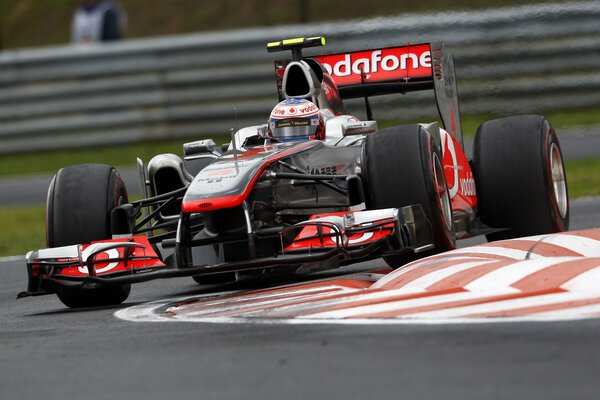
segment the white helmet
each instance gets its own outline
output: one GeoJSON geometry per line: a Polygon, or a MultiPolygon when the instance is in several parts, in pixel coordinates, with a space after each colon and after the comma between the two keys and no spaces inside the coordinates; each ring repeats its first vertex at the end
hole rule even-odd
{"type": "Polygon", "coordinates": [[[286,99],[281,102],[275,107],[271,113],[269,121],[269,136],[279,141],[288,141],[318,139],[322,140],[325,136],[323,116],[319,108],[313,103],[305,99],[286,99]]]}

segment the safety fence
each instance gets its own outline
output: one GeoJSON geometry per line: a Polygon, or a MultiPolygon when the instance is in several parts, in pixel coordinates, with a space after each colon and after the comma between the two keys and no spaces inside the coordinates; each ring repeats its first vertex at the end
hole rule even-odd
{"type": "MultiPolygon", "coordinates": [[[[264,123],[277,100],[273,62],[283,54],[267,54],[266,42],[289,37],[323,35],[329,40],[326,49],[308,49],[307,54],[346,51],[431,41],[444,41],[448,49],[455,53],[457,75],[462,113],[502,113],[545,112],[549,109],[600,106],[600,0],[536,5],[488,10],[427,13],[361,20],[163,37],[89,46],[65,46],[0,52],[0,154],[32,150],[107,145],[155,139],[198,137],[227,132],[231,127],[264,123]]],[[[431,92],[373,97],[372,104],[376,119],[431,119],[435,117],[435,104],[431,92]]],[[[354,100],[347,104],[351,111],[364,116],[362,101],[354,100]]]]}

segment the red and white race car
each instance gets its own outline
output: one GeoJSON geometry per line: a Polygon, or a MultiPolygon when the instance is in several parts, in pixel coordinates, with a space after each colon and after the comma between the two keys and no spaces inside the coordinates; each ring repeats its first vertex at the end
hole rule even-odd
{"type": "Polygon", "coordinates": [[[128,296],[131,283],[177,276],[192,276],[200,283],[222,282],[276,275],[303,274],[381,257],[394,269],[415,258],[455,248],[455,240],[485,233],[490,240],[561,231],[568,229],[569,209],[566,180],[559,142],[550,123],[540,115],[510,116],[485,122],[477,130],[472,161],[464,153],[453,58],[440,43],[428,43],[303,58],[302,49],[326,44],[324,38],[319,37],[285,40],[267,44],[270,52],[291,50],[292,59],[274,63],[280,100],[266,124],[242,128],[232,135],[232,142],[219,149],[211,139],[184,144],[184,157],[168,154],[157,155],[146,165],[138,160],[144,199],[130,202],[119,174],[111,166],[90,164],[67,167],[58,171],[49,188],[47,211],[47,248],[27,253],[29,288],[18,297],[55,293],[69,308],[122,303],[128,296]],[[433,89],[442,125],[437,122],[377,129],[368,98],[377,95],[409,92],[433,89]],[[365,98],[367,121],[362,121],[347,112],[342,101],[349,98],[365,98]]]}

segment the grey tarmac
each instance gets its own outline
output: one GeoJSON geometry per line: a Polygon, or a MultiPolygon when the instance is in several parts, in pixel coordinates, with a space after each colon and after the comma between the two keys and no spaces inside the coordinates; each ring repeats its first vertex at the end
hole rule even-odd
{"type": "MultiPolygon", "coordinates": [[[[82,310],[68,310],[53,296],[15,300],[15,295],[26,286],[24,263],[13,260],[0,262],[0,399],[58,399],[75,398],[98,399],[229,399],[233,398],[262,399],[284,398],[289,399],[333,398],[338,399],[415,398],[472,399],[585,399],[596,398],[600,390],[600,319],[568,322],[398,326],[209,324],[167,322],[159,323],[134,323],[114,318],[113,313],[120,308],[165,298],[229,289],[225,287],[202,288],[188,278],[152,282],[134,286],[128,303],[118,307],[82,310]]],[[[600,226],[600,198],[579,199],[572,203],[572,230],[600,226]]],[[[353,265],[351,270],[359,270],[379,263],[353,265]]]]}

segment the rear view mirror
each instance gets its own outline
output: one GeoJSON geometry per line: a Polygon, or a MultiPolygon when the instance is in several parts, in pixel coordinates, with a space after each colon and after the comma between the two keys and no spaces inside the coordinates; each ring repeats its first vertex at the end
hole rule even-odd
{"type": "Polygon", "coordinates": [[[190,156],[198,154],[207,153],[211,153],[215,151],[216,147],[214,140],[210,139],[203,139],[205,140],[200,140],[192,142],[185,143],[183,146],[184,156],[190,156]]]}

